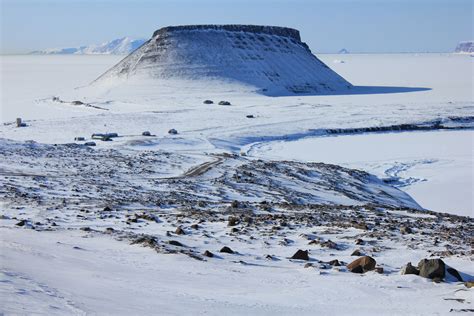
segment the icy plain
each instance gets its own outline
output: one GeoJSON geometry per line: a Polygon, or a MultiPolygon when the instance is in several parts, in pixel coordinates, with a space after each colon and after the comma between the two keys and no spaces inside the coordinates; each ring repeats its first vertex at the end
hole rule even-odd
{"type": "Polygon", "coordinates": [[[213,82],[180,90],[133,86],[123,90],[93,91],[83,87],[120,60],[120,56],[2,56],[0,145],[2,157],[0,164],[2,195],[0,232],[1,252],[0,311],[6,314],[192,314],[305,314],[442,315],[472,306],[472,290],[452,280],[438,284],[414,275],[399,275],[401,265],[435,255],[462,272],[465,279],[471,279],[474,272],[468,235],[472,230],[472,219],[420,210],[417,203],[430,210],[472,216],[472,189],[472,172],[473,60],[467,56],[448,54],[317,55],[327,64],[355,86],[355,94],[311,96],[267,97],[248,92],[248,88],[229,83],[224,90],[213,82]],[[374,257],[385,273],[352,274],[343,267],[328,267],[325,262],[335,259],[347,263],[356,258],[350,254],[357,249],[374,257]],[[416,175],[393,169],[413,149],[402,145],[403,139],[433,143],[432,150],[410,157],[409,162],[435,160],[426,171],[414,168],[416,175]],[[417,131],[349,136],[354,131],[404,125],[423,127],[469,128],[455,131],[417,131]],[[97,132],[117,132],[121,136],[109,142],[98,142],[94,150],[68,144],[78,136],[88,137],[97,132]],[[365,170],[384,178],[391,169],[390,181],[384,182],[367,174],[324,164],[305,165],[300,161],[328,162],[365,170]],[[304,268],[306,262],[288,259],[298,249],[310,249],[310,268],[304,268]],[[452,191],[457,182],[456,195],[445,195],[441,204],[422,191],[452,191]],[[17,129],[12,122],[20,116],[28,126],[17,129]],[[405,235],[396,230],[405,225],[413,226],[413,232],[405,235]],[[228,217],[239,215],[240,223],[228,227],[228,217]],[[224,244],[236,251],[235,255],[218,252],[224,244]],[[381,144],[391,143],[393,152],[380,153],[381,144]],[[371,229],[382,218],[386,218],[378,232],[371,229]],[[270,162],[277,157],[301,162],[270,162]],[[205,249],[215,254],[214,258],[202,258],[205,249]],[[335,130],[342,130],[340,135],[320,138],[335,130]],[[219,100],[230,100],[231,106],[216,105],[219,100]],[[354,153],[337,154],[348,145],[354,153]],[[232,212],[231,204],[234,199],[242,201],[232,212]],[[216,104],[202,105],[204,99],[213,99],[216,104]],[[369,201],[379,203],[379,207],[363,206],[369,201]],[[156,136],[140,136],[146,129],[156,136]],[[167,134],[170,128],[177,129],[178,135],[167,134]],[[398,191],[396,182],[408,184],[398,191]],[[357,222],[363,217],[369,229],[357,222]],[[291,148],[292,141],[299,142],[298,149],[291,148]],[[174,199],[183,205],[167,204],[174,199]],[[55,95],[66,102],[53,101],[55,95]],[[263,198],[273,204],[260,204],[263,198]],[[353,244],[360,237],[364,244],[353,244]],[[176,233],[181,226],[185,235],[176,233]],[[24,218],[24,226],[15,225],[24,218]],[[427,180],[409,182],[411,178],[427,180]],[[84,104],[71,104],[78,99],[84,104]]]}

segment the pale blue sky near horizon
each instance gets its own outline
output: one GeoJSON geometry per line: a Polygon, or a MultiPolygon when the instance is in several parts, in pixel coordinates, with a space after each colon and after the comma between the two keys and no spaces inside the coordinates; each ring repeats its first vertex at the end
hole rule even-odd
{"type": "Polygon", "coordinates": [[[472,0],[296,0],[220,0],[178,0],[174,1],[128,0],[0,0],[1,30],[0,53],[5,54],[27,53],[38,49],[72,47],[99,43],[126,36],[148,39],[157,28],[171,25],[194,24],[253,24],[287,26],[300,30],[303,39],[315,53],[330,53],[345,48],[352,52],[374,52],[379,53],[402,52],[452,52],[459,41],[472,40],[474,31],[472,0]]]}

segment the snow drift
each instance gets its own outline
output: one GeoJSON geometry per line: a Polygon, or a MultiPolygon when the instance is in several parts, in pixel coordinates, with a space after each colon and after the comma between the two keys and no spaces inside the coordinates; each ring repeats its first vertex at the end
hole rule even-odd
{"type": "Polygon", "coordinates": [[[349,89],[353,86],[332,70],[314,55],[305,43],[301,41],[299,31],[284,27],[244,25],[191,25],[167,27],[157,30],[147,42],[97,79],[93,85],[129,81],[158,85],[164,80],[166,85],[177,80],[186,82],[206,82],[217,79],[221,84],[226,83],[238,84],[248,87],[259,93],[269,95],[304,94],[326,94],[349,89]]]}

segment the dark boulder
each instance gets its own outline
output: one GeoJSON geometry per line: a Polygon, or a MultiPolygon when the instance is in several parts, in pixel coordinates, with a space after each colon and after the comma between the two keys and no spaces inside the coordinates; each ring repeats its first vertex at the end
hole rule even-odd
{"type": "Polygon", "coordinates": [[[404,275],[410,274],[419,275],[419,270],[410,263],[412,262],[408,262],[405,266],[402,267],[400,272],[403,276],[404,275]]]}
{"type": "Polygon", "coordinates": [[[234,252],[230,247],[224,246],[225,247],[221,248],[220,252],[223,253],[235,254],[234,253],[234,252]]]}
{"type": "Polygon", "coordinates": [[[327,263],[332,266],[341,266],[340,262],[338,261],[340,260],[335,259],[333,260],[332,260],[328,262],[327,263]]]}
{"type": "Polygon", "coordinates": [[[27,220],[22,220],[15,225],[17,226],[21,226],[19,227],[24,226],[27,224],[27,220]]]}
{"type": "Polygon", "coordinates": [[[203,104],[212,104],[215,103],[211,100],[205,100],[204,99],[203,104]]]}
{"type": "Polygon", "coordinates": [[[228,226],[235,226],[239,223],[239,219],[236,217],[230,216],[228,219],[228,226]]]}
{"type": "Polygon", "coordinates": [[[183,244],[179,242],[174,240],[171,240],[167,242],[169,243],[169,244],[174,246],[183,247],[185,246],[183,244]]]}
{"type": "Polygon", "coordinates": [[[222,105],[230,105],[232,104],[228,101],[221,101],[217,104],[222,105]]]}
{"type": "Polygon", "coordinates": [[[292,259],[305,260],[309,260],[308,250],[306,250],[304,251],[299,249],[291,258],[292,259]]]}
{"type": "Polygon", "coordinates": [[[214,254],[211,252],[207,250],[202,254],[205,256],[210,258],[214,257],[214,254]]]}

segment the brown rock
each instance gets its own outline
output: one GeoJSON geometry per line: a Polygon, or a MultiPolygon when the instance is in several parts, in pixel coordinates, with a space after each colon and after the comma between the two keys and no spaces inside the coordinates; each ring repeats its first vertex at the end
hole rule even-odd
{"type": "Polygon", "coordinates": [[[355,260],[349,264],[348,263],[347,267],[351,272],[356,273],[364,273],[375,269],[376,261],[376,260],[371,257],[367,256],[363,256],[355,260]]]}
{"type": "Polygon", "coordinates": [[[175,232],[175,234],[179,235],[183,235],[185,234],[184,230],[180,227],[178,227],[175,232]]]}
{"type": "Polygon", "coordinates": [[[239,219],[236,217],[230,216],[228,219],[228,226],[234,226],[238,224],[239,223],[239,219]]]}
{"type": "Polygon", "coordinates": [[[362,252],[358,249],[357,249],[350,255],[353,256],[362,256],[362,252]]]}
{"type": "Polygon", "coordinates": [[[330,240],[323,242],[321,244],[322,247],[326,247],[330,249],[338,249],[338,247],[336,243],[330,240]]]}

